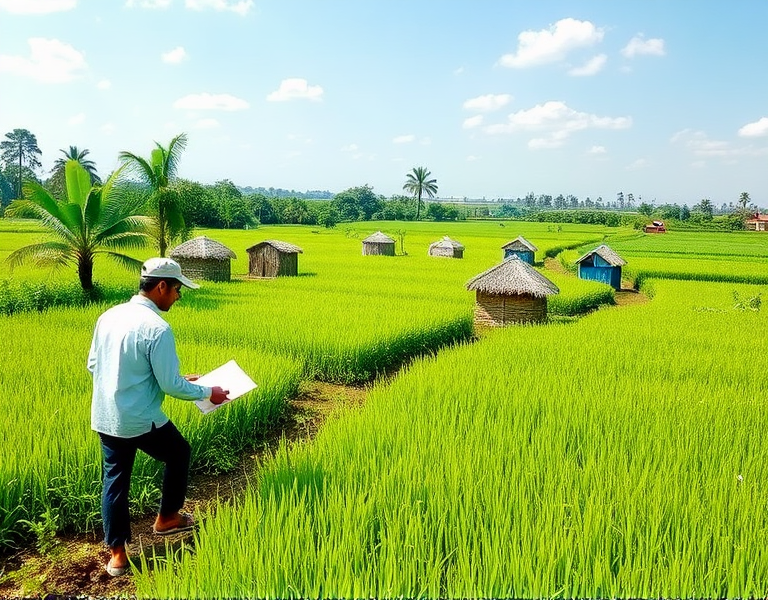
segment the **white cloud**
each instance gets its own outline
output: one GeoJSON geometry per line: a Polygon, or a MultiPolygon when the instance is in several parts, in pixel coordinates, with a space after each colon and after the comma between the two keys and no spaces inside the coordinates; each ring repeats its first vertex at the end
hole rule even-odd
{"type": "Polygon", "coordinates": [[[567,73],[572,76],[591,76],[596,74],[602,70],[607,61],[607,55],[603,54],[600,54],[595,56],[580,67],[574,67],[567,73]]]}
{"type": "Polygon", "coordinates": [[[81,124],[85,121],[86,115],[82,112],[72,116],[68,121],[68,125],[76,126],[81,124]]]}
{"type": "Polygon", "coordinates": [[[768,117],[761,117],[758,121],[746,124],[738,130],[738,135],[742,137],[759,137],[768,136],[768,117]]]}
{"type": "Polygon", "coordinates": [[[562,146],[570,135],[575,132],[587,129],[625,129],[631,127],[632,123],[631,117],[603,117],[583,112],[579,112],[569,107],[565,103],[558,101],[549,101],[527,110],[521,110],[509,115],[506,123],[492,124],[483,128],[485,132],[491,134],[510,134],[520,132],[542,132],[546,136],[533,138],[529,143],[529,147],[536,148],[553,148],[562,146]]]}
{"type": "Polygon", "coordinates": [[[643,34],[638,34],[630,40],[628,44],[621,50],[622,55],[628,58],[633,58],[639,55],[665,56],[664,40],[659,38],[654,38],[645,40],[643,34]]]}
{"type": "Polygon", "coordinates": [[[196,129],[213,129],[219,127],[220,124],[218,120],[214,118],[203,118],[194,123],[193,127],[196,129]]]}
{"type": "Polygon", "coordinates": [[[399,144],[410,143],[415,142],[416,136],[412,134],[407,134],[405,135],[401,135],[393,138],[392,143],[399,144]]]}
{"type": "Polygon", "coordinates": [[[101,132],[106,135],[110,135],[114,133],[116,130],[116,128],[114,124],[110,122],[108,122],[101,126],[100,129],[101,132]]]}
{"type": "Polygon", "coordinates": [[[685,129],[674,134],[670,141],[674,144],[682,144],[692,152],[696,157],[726,157],[738,153],[728,142],[724,141],[710,140],[704,132],[685,129]]]}
{"type": "Polygon", "coordinates": [[[44,14],[67,11],[75,8],[77,4],[77,0],[0,0],[0,9],[13,14],[44,14]]]}
{"type": "Polygon", "coordinates": [[[30,49],[30,57],[0,55],[0,71],[30,78],[43,83],[64,83],[72,81],[82,75],[87,68],[84,55],[71,46],[56,39],[30,38],[28,42],[30,49]]]}
{"type": "Polygon", "coordinates": [[[160,55],[163,62],[170,64],[178,64],[182,62],[188,58],[188,55],[185,50],[181,45],[171,50],[160,55]]]}
{"type": "Polygon", "coordinates": [[[549,28],[539,31],[524,31],[518,35],[518,47],[516,53],[503,55],[498,62],[503,66],[513,68],[523,68],[555,62],[561,60],[571,51],[578,48],[591,46],[603,40],[604,31],[588,21],[581,21],[571,18],[566,18],[559,21],[549,28]]]}
{"type": "Polygon", "coordinates": [[[634,161],[625,168],[628,170],[639,170],[644,168],[649,165],[649,161],[641,158],[634,161]]]}
{"type": "Polygon", "coordinates": [[[344,146],[341,149],[342,152],[356,152],[360,149],[359,148],[357,144],[352,143],[344,146]]]}
{"type": "Polygon", "coordinates": [[[484,119],[483,115],[475,115],[464,120],[462,127],[465,129],[471,129],[479,126],[483,123],[483,119],[484,119]]]}
{"type": "Polygon", "coordinates": [[[250,10],[254,4],[253,0],[186,0],[185,5],[189,9],[201,11],[209,8],[218,11],[231,11],[244,17],[250,10]]]}
{"type": "Polygon", "coordinates": [[[96,85],[97,89],[102,90],[106,90],[111,88],[111,81],[107,79],[101,79],[96,85]]]}
{"type": "Polygon", "coordinates": [[[129,8],[132,8],[137,6],[141,8],[158,9],[164,9],[169,7],[173,0],[127,0],[125,6],[129,8]]]}
{"type": "Polygon", "coordinates": [[[308,85],[307,80],[302,78],[287,78],[282,81],[278,89],[267,96],[267,101],[277,102],[288,101],[294,99],[307,99],[315,101],[322,99],[323,91],[322,87],[318,85],[312,86],[308,85]]]}
{"type": "Polygon", "coordinates": [[[491,112],[501,108],[510,102],[514,98],[508,94],[487,94],[466,100],[463,104],[464,109],[480,112],[491,112]]]}
{"type": "Polygon", "coordinates": [[[588,150],[588,154],[593,155],[603,155],[607,153],[606,147],[602,146],[594,145],[588,150]]]}
{"type": "Polygon", "coordinates": [[[215,110],[234,111],[248,109],[250,105],[246,101],[227,94],[216,94],[203,93],[199,94],[191,94],[179,99],[174,103],[173,107],[178,109],[193,110],[215,110]]]}
{"type": "Polygon", "coordinates": [[[466,157],[466,161],[469,162],[474,162],[480,160],[481,160],[481,156],[469,155],[466,157]]]}
{"type": "Polygon", "coordinates": [[[463,74],[465,70],[463,66],[461,67],[459,67],[454,70],[453,73],[456,76],[458,76],[463,74]]]}
{"type": "Polygon", "coordinates": [[[430,137],[426,136],[425,135],[419,142],[420,144],[424,146],[431,145],[432,141],[430,137]]]}

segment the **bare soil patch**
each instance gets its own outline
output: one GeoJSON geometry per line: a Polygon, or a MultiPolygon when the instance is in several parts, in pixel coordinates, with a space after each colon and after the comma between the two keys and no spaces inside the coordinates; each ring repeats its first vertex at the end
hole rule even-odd
{"type": "MultiPolygon", "coordinates": [[[[104,569],[109,554],[98,534],[63,534],[56,537],[56,546],[44,556],[30,547],[10,556],[0,557],[0,598],[40,598],[73,597],[95,598],[136,596],[132,576],[110,577],[104,569]]],[[[285,416],[255,450],[245,453],[236,468],[225,474],[194,474],[191,479],[185,510],[192,512],[211,510],[243,493],[260,462],[264,460],[276,449],[283,438],[291,443],[313,438],[330,415],[363,405],[367,394],[367,387],[342,386],[312,381],[302,383],[297,397],[289,400],[285,416]]],[[[152,556],[164,556],[168,548],[173,549],[193,541],[192,532],[163,537],[154,535],[151,530],[155,514],[132,518],[133,541],[128,546],[129,556],[136,561],[141,554],[151,563],[152,556]]]]}

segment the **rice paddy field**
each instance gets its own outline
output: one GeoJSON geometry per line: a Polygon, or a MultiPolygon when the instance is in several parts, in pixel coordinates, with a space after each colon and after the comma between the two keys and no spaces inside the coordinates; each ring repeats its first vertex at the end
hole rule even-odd
{"type": "MultiPolygon", "coordinates": [[[[168,411],[194,446],[196,465],[226,468],[203,450],[213,442],[235,454],[262,435],[304,378],[349,383],[375,381],[365,405],[328,422],[311,443],[283,447],[256,473],[244,497],[202,518],[192,546],[134,574],[139,597],[765,597],[768,590],[768,446],[764,439],[766,311],[734,305],[734,297],[759,298],[764,290],[768,235],[676,232],[655,236],[592,226],[473,222],[469,223],[359,223],[328,230],[297,226],[265,227],[249,231],[202,231],[236,251],[233,283],[210,284],[190,293],[169,313],[185,372],[204,372],[234,357],[259,384],[257,391],[206,417],[187,404],[169,399],[168,411]],[[502,260],[501,245],[521,235],[537,246],[536,261],[558,249],[577,256],[604,242],[626,259],[625,276],[652,292],[650,302],[614,307],[612,289],[556,271],[542,270],[562,291],[550,303],[551,320],[545,325],[509,327],[473,335],[473,294],[464,290],[465,281],[502,260]],[[248,281],[246,248],[267,238],[300,245],[299,277],[248,281]],[[404,243],[405,256],[361,257],[361,240],[378,228],[404,243]],[[428,258],[427,246],[446,234],[467,246],[463,260],[428,258]]],[[[60,526],[98,528],[99,443],[89,428],[90,381],[84,365],[93,325],[105,305],[0,315],[5,344],[0,350],[0,384],[12,391],[0,432],[0,545],[21,544],[26,531],[18,522],[55,514],[60,526]]],[[[137,511],[151,509],[156,493],[156,466],[141,463],[133,490],[137,511]]],[[[0,259],[41,232],[0,222],[0,259]]],[[[135,276],[98,263],[94,278],[129,290],[135,276]]],[[[41,274],[27,267],[6,276],[9,280],[64,281],[74,273],[41,274]]]]}

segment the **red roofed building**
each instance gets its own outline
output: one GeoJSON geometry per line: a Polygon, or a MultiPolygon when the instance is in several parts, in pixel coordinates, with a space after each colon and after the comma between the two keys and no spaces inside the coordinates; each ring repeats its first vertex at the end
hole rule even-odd
{"type": "Polygon", "coordinates": [[[746,220],[745,225],[747,230],[760,231],[768,231],[768,215],[757,213],[755,213],[750,219],[746,220]]]}

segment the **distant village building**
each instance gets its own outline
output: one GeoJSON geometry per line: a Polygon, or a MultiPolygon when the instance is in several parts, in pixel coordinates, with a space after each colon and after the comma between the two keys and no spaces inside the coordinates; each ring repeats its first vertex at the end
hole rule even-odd
{"type": "Polygon", "coordinates": [[[578,274],[581,279],[598,281],[612,286],[616,290],[621,290],[621,284],[622,266],[627,264],[616,252],[606,245],[602,245],[581,256],[576,262],[578,266],[578,274]]]}
{"type": "Polygon", "coordinates": [[[525,262],[532,265],[534,262],[535,253],[538,249],[523,237],[519,235],[516,239],[502,246],[504,253],[504,260],[512,256],[517,256],[525,262]]]}
{"type": "Polygon", "coordinates": [[[480,325],[503,326],[514,323],[543,322],[547,316],[547,296],[560,293],[558,287],[529,264],[516,256],[511,256],[500,264],[472,278],[466,285],[467,289],[476,291],[475,323],[480,325]]]}
{"type": "Polygon", "coordinates": [[[762,215],[759,213],[755,213],[750,219],[746,220],[745,224],[746,230],[759,231],[768,231],[768,215],[762,215]]]}
{"type": "Polygon", "coordinates": [[[653,221],[652,224],[646,225],[644,227],[644,233],[666,233],[665,225],[663,221],[653,221]]]}
{"type": "Polygon", "coordinates": [[[265,240],[246,249],[249,256],[249,277],[271,278],[281,276],[298,276],[298,254],[303,252],[301,248],[290,243],[276,240],[265,240]]]}
{"type": "Polygon", "coordinates": [[[442,240],[430,244],[428,251],[428,256],[433,256],[453,258],[463,258],[464,246],[457,241],[451,239],[447,236],[444,236],[442,240]]]}
{"type": "Polygon", "coordinates": [[[362,241],[362,255],[378,255],[395,256],[395,240],[384,234],[380,231],[377,232],[369,236],[362,241]]]}
{"type": "Polygon", "coordinates": [[[200,236],[182,243],[171,250],[170,257],[179,263],[184,275],[191,279],[197,279],[213,281],[231,281],[231,259],[237,258],[235,253],[219,242],[205,236],[200,236]]]}

